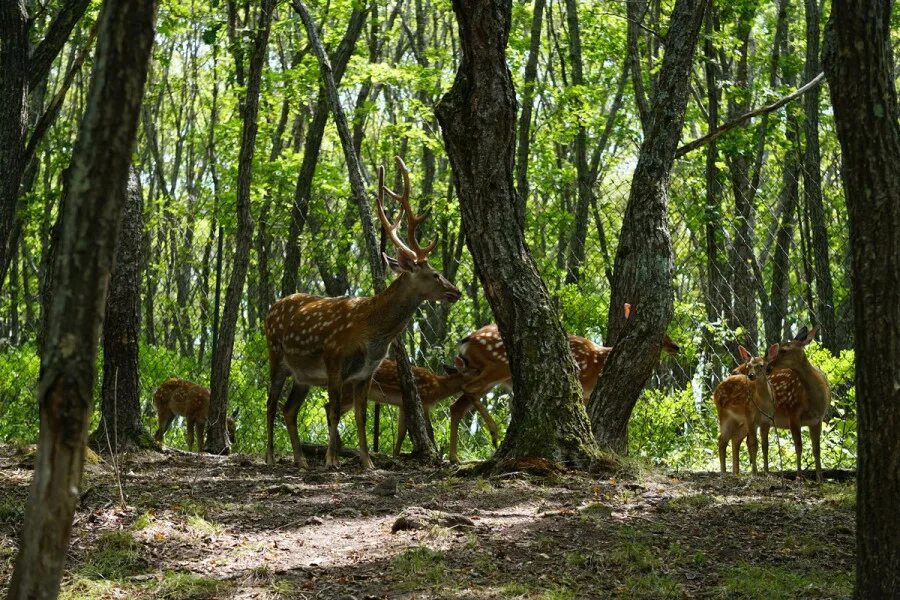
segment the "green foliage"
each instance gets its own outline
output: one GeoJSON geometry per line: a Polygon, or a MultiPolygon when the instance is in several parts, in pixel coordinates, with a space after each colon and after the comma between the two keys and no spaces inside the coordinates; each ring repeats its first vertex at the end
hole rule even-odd
{"type": "Polygon", "coordinates": [[[723,598],[735,598],[745,600],[787,600],[800,597],[809,598],[841,598],[850,596],[852,589],[852,574],[844,572],[823,572],[818,570],[802,571],[794,571],[780,566],[756,565],[740,563],[724,570],[723,584],[720,589],[720,593],[723,598]]]}

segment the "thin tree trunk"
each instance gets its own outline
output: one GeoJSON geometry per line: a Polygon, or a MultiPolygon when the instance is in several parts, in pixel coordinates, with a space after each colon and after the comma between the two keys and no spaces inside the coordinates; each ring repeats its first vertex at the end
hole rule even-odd
{"type": "Polygon", "coordinates": [[[519,204],[519,214],[522,219],[523,228],[529,190],[528,179],[528,171],[531,136],[530,130],[535,96],[535,84],[537,79],[538,61],[540,53],[541,33],[543,15],[545,0],[534,0],[528,59],[525,68],[522,95],[522,105],[518,128],[516,171],[516,187],[519,204]]]}
{"type": "Polygon", "coordinates": [[[826,32],[824,61],[831,94],[837,132],[842,151],[842,172],[849,216],[853,274],[852,292],[854,312],[858,417],[857,560],[855,591],[856,598],[900,598],[900,504],[896,500],[900,495],[900,388],[897,383],[897,366],[900,362],[900,261],[900,167],[900,108],[896,91],[890,27],[892,1],[834,0],[826,32]]]}
{"type": "Polygon", "coordinates": [[[453,86],[435,108],[452,166],[466,239],[478,274],[494,313],[510,359],[514,395],[512,400],[510,428],[494,459],[502,469],[504,462],[531,458],[546,459],[578,467],[588,467],[597,456],[583,405],[575,367],[560,320],[532,259],[519,224],[519,205],[513,182],[516,117],[515,91],[505,56],[511,17],[511,2],[502,0],[453,0],[463,55],[453,86]]]}
{"type": "Polygon", "coordinates": [[[258,128],[258,117],[260,86],[263,70],[266,64],[267,48],[275,0],[261,0],[256,33],[249,69],[246,94],[242,103],[243,130],[238,163],[237,196],[237,216],[238,226],[232,273],[226,293],[222,318],[219,329],[212,368],[210,409],[207,424],[206,451],[217,454],[228,453],[230,444],[226,430],[230,373],[237,323],[244,285],[249,265],[249,256],[252,239],[252,220],[250,212],[250,187],[252,179],[252,165],[258,128]]]}
{"type": "Polygon", "coordinates": [[[668,224],[668,189],[670,174],[681,133],[689,94],[691,69],[707,0],[677,0],[670,21],[665,52],[657,82],[652,122],[642,145],[633,179],[614,264],[614,280],[609,313],[609,340],[614,346],[591,398],[590,413],[595,436],[600,446],[619,452],[626,451],[628,421],[647,380],[658,363],[663,337],[673,313],[673,293],[672,286],[673,254],[668,224]],[[635,310],[626,326],[622,306],[631,302],[635,310]]]}
{"type": "MultiPolygon", "coordinates": [[[[812,240],[816,285],[816,322],[823,345],[834,353],[838,351],[829,246],[821,179],[821,163],[819,137],[819,86],[807,91],[804,97],[806,147],[803,162],[804,196],[810,214],[812,229],[812,240]]],[[[810,81],[822,71],[819,62],[819,10],[817,0],[805,0],[806,40],[806,61],[804,75],[804,84],[810,81]]]]}
{"type": "Polygon", "coordinates": [[[116,452],[133,447],[149,448],[154,445],[141,420],[139,366],[141,244],[143,237],[143,205],[138,174],[133,169],[129,176],[125,201],[122,213],[118,244],[107,296],[103,329],[103,379],[101,395],[101,419],[89,443],[98,450],[116,452]]]}
{"type": "Polygon", "coordinates": [[[55,290],[47,319],[48,329],[41,359],[41,378],[38,391],[41,421],[34,475],[27,502],[21,541],[8,594],[10,599],[55,598],[58,592],[68,545],[81,476],[93,395],[97,343],[122,208],[125,200],[128,169],[136,133],[138,115],[154,34],[155,0],[107,0],[101,9],[99,35],[86,111],[81,122],[67,178],[68,197],[62,207],[60,245],[53,264],[55,290]]]}

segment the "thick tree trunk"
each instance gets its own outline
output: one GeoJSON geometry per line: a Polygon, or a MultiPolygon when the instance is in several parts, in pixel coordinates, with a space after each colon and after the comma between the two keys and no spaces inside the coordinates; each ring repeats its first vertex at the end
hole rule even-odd
{"type": "Polygon", "coordinates": [[[891,0],[834,0],[826,34],[824,61],[831,94],[837,132],[842,151],[842,173],[849,214],[853,274],[852,293],[854,310],[859,443],[858,449],[856,598],[900,598],[900,504],[896,500],[900,495],[900,403],[897,369],[900,359],[900,265],[900,171],[900,117],[890,36],[891,0]]]}
{"type": "Polygon", "coordinates": [[[207,422],[206,451],[215,454],[227,453],[230,445],[226,430],[226,419],[228,415],[228,396],[231,366],[236,328],[246,275],[249,268],[249,255],[252,238],[252,221],[250,211],[250,187],[252,179],[252,165],[258,128],[257,118],[258,114],[261,76],[266,63],[267,48],[275,0],[261,0],[253,52],[250,61],[246,95],[243,101],[242,114],[243,120],[242,139],[238,162],[237,201],[238,232],[232,271],[226,294],[221,324],[218,332],[211,378],[211,395],[209,416],[207,422]]]}
{"type": "Polygon", "coordinates": [[[85,113],[79,129],[67,180],[68,196],[63,208],[59,251],[55,254],[53,266],[56,293],[52,295],[38,392],[41,420],[37,457],[23,527],[20,547],[8,594],[9,599],[55,598],[58,593],[80,483],[93,395],[97,343],[122,207],[125,200],[127,175],[137,128],[137,120],[154,34],[156,0],[108,0],[101,10],[97,49],[85,113]]]}
{"type": "Polygon", "coordinates": [[[560,320],[528,250],[521,228],[520,207],[513,184],[516,116],[516,102],[512,79],[504,57],[511,20],[511,2],[502,0],[455,0],[453,4],[459,27],[462,58],[453,86],[435,108],[453,170],[466,239],[479,277],[496,318],[509,357],[514,391],[510,428],[494,459],[500,461],[534,458],[547,459],[578,467],[588,467],[597,455],[582,402],[574,364],[560,320]]]}
{"type": "Polygon", "coordinates": [[[591,398],[590,413],[595,435],[600,446],[619,452],[626,451],[628,420],[646,382],[658,362],[663,336],[673,313],[673,295],[672,286],[673,252],[669,233],[667,208],[669,178],[682,128],[688,98],[692,63],[707,0],[677,0],[670,20],[664,57],[657,81],[651,124],[642,146],[633,179],[614,265],[614,282],[609,314],[610,342],[615,344],[591,398]],[[636,310],[625,326],[622,306],[630,302],[636,310]]]}
{"type": "Polygon", "coordinates": [[[101,397],[101,418],[96,430],[91,436],[91,445],[101,451],[119,452],[124,449],[153,447],[152,439],[141,423],[139,364],[141,244],[143,237],[143,205],[139,179],[135,170],[129,176],[115,261],[109,285],[103,329],[103,379],[101,397]]]}

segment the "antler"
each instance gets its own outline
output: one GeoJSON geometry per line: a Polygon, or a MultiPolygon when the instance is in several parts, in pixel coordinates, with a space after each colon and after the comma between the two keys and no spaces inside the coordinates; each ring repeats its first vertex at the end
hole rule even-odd
{"type": "Polygon", "coordinates": [[[387,217],[384,206],[384,192],[386,191],[394,197],[394,193],[387,189],[384,184],[384,166],[379,166],[378,171],[378,177],[379,181],[377,199],[377,207],[380,220],[387,234],[398,250],[412,257],[417,257],[416,253],[403,243],[397,234],[397,232],[403,217],[404,208],[401,204],[401,209],[399,212],[397,222],[392,225],[387,217]]]}
{"type": "MultiPolygon", "coordinates": [[[[404,190],[402,194],[398,194],[385,186],[383,179],[383,166],[379,170],[379,206],[380,216],[384,216],[383,203],[383,191],[387,193],[401,204],[400,216],[405,211],[407,215],[408,225],[407,238],[410,246],[401,243],[396,235],[396,230],[388,232],[393,242],[402,250],[408,251],[415,257],[417,262],[424,261],[437,245],[437,239],[433,240],[431,244],[423,248],[416,240],[416,229],[428,216],[428,211],[416,216],[411,208],[409,200],[410,190],[409,172],[404,162],[399,156],[395,156],[395,161],[404,181],[404,190]]],[[[387,220],[385,216],[382,221],[387,228],[387,220]]],[[[399,226],[399,219],[395,227],[399,226]]]]}

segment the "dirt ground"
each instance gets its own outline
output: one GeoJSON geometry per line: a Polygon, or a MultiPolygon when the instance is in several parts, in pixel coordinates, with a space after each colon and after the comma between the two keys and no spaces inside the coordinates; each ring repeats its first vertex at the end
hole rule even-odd
{"type": "MultiPolygon", "coordinates": [[[[428,469],[382,458],[375,473],[363,474],[349,458],[341,472],[328,472],[315,462],[310,472],[300,472],[287,462],[268,468],[259,458],[238,455],[225,458],[172,452],[127,454],[121,467],[124,507],[111,461],[87,465],[63,588],[63,598],[326,598],[330,599],[433,598],[462,599],[519,598],[555,600],[581,598],[844,598],[851,594],[854,558],[855,484],[797,482],[775,477],[725,477],[704,473],[675,474],[646,470],[630,476],[603,478],[575,475],[541,477],[515,473],[493,478],[463,477],[452,468],[428,469]],[[391,532],[397,517],[412,506],[455,514],[455,520],[434,522],[421,529],[391,532]]],[[[0,582],[8,583],[32,470],[27,449],[0,446],[0,582]]]]}

